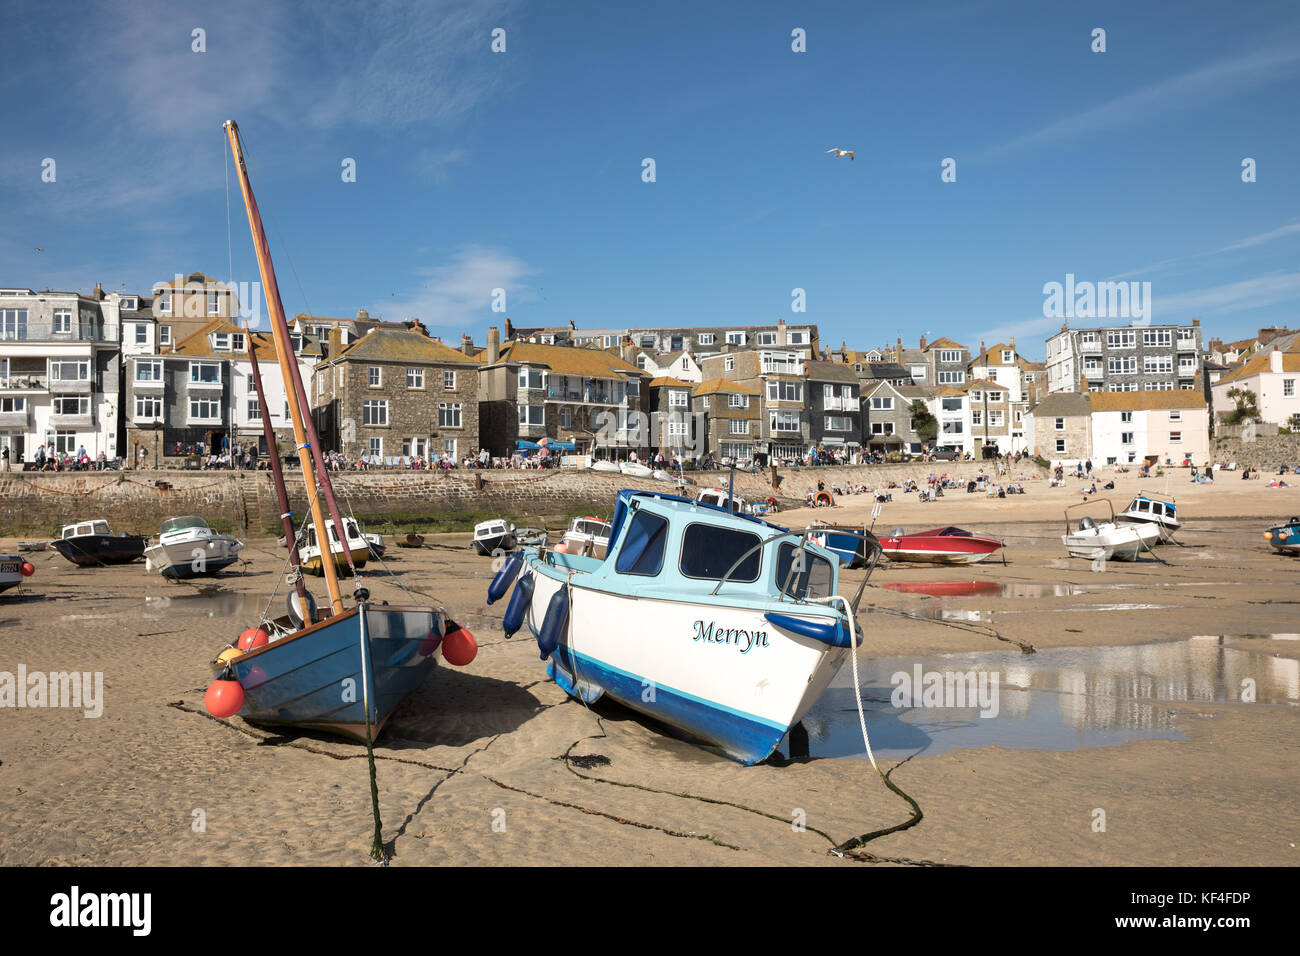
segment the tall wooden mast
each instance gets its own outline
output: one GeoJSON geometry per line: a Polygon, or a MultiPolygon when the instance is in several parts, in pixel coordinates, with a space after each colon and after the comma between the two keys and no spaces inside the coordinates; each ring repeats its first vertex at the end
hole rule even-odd
{"type": "Polygon", "coordinates": [[[227,132],[246,209],[268,309],[278,359],[288,394],[288,403],[306,490],[310,496],[312,518],[320,551],[320,557],[333,611],[336,615],[344,610],[331,541],[324,515],[321,498],[326,498],[341,546],[350,567],[352,562],[345,526],[340,515],[325,473],[319,449],[315,447],[315,430],[303,406],[305,396],[271,260],[268,243],[248,177],[236,123],[228,120],[224,125],[227,132]]]}

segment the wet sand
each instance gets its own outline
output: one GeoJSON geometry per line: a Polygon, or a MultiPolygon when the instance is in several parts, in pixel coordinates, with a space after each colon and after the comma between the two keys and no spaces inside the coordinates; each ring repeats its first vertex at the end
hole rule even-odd
{"type": "MultiPolygon", "coordinates": [[[[866,849],[885,860],[980,864],[1286,864],[1299,861],[1300,701],[1300,561],[1270,553],[1260,533],[1271,520],[1300,511],[1300,494],[1228,477],[1212,486],[1174,486],[1187,523],[1180,547],[1162,547],[1161,562],[1109,563],[1103,573],[1064,557],[1060,509],[1079,494],[1034,483],[1025,497],[992,501],[952,492],[935,504],[894,502],[877,525],[957,524],[993,531],[1008,540],[1007,559],[961,569],[882,564],[871,578],[861,613],[867,722],[896,782],[917,799],[926,815],[920,825],[872,842],[866,849]],[[976,666],[998,669],[1002,715],[985,726],[974,713],[900,712],[889,703],[888,668],[911,662],[927,670],[976,666]],[[970,594],[934,596],[887,586],[974,581],[970,594]],[[1256,704],[1237,699],[1247,677],[1259,686],[1256,704]],[[1106,831],[1094,832],[1097,809],[1105,810],[1106,831]]],[[[844,729],[857,726],[848,665],[808,721],[811,756],[746,768],[679,739],[612,703],[586,708],[549,683],[533,640],[500,636],[501,605],[484,607],[492,563],[459,547],[468,536],[452,534],[423,550],[389,549],[390,567],[417,598],[441,601],[480,638],[480,655],[467,669],[440,666],[395,716],[376,747],[384,831],[394,865],[529,864],[779,864],[861,866],[826,853],[832,843],[907,820],[909,808],[884,787],[844,729]]],[[[0,709],[0,864],[108,865],[367,864],[371,821],[364,747],[321,736],[271,733],[203,713],[209,659],[260,611],[284,564],[271,539],[250,540],[243,568],[200,583],[168,583],[142,565],[82,570],[49,551],[30,555],[38,571],[26,588],[0,595],[0,671],[103,671],[105,704],[99,719],[62,709],[0,709]]],[[[869,521],[870,501],[814,516],[869,521]]],[[[375,599],[404,596],[371,566],[375,599]]],[[[1136,480],[1109,496],[1122,508],[1136,480]]],[[[862,576],[848,571],[841,589],[850,594],[862,576]]],[[[805,515],[787,511],[778,520],[797,525],[805,515]]]]}

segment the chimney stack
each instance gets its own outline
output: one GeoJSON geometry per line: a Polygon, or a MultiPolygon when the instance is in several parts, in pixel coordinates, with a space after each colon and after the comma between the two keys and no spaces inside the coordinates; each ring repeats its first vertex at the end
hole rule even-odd
{"type": "Polygon", "coordinates": [[[487,364],[495,364],[499,361],[500,355],[500,342],[498,329],[494,326],[489,328],[487,335],[487,364]]]}
{"type": "Polygon", "coordinates": [[[514,329],[510,320],[507,316],[504,321],[504,332],[506,341],[508,342],[514,340],[514,329]]]}
{"type": "Polygon", "coordinates": [[[356,316],[357,320],[369,320],[370,316],[367,310],[358,308],[356,316]]]}
{"type": "Polygon", "coordinates": [[[924,334],[921,334],[919,342],[919,346],[920,350],[924,351],[926,347],[926,338],[924,334]]]}
{"type": "Polygon", "coordinates": [[[1282,354],[1275,344],[1269,356],[1270,372],[1277,374],[1283,373],[1283,359],[1282,354]]]}
{"type": "Polygon", "coordinates": [[[97,300],[102,301],[105,297],[101,283],[97,282],[94,288],[93,297],[97,300]]]}
{"type": "Polygon", "coordinates": [[[463,333],[462,340],[462,352],[468,356],[472,356],[474,353],[474,345],[472,336],[463,333]]]}

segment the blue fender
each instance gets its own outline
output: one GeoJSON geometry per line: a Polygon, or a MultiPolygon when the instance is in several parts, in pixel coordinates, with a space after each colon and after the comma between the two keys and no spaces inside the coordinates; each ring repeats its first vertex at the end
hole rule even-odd
{"type": "Polygon", "coordinates": [[[569,613],[568,587],[562,586],[555,593],[550,600],[537,640],[542,660],[547,660],[557,647],[562,636],[566,633],[569,613]]]}
{"type": "Polygon", "coordinates": [[[501,568],[491,581],[488,590],[487,605],[491,605],[505,596],[521,567],[523,563],[522,553],[516,552],[509,555],[501,568]]]}
{"type": "MultiPolygon", "coordinates": [[[[848,626],[838,616],[834,619],[810,620],[776,612],[767,612],[764,616],[773,625],[834,647],[849,647],[851,638],[848,626]]],[[[862,639],[860,632],[857,644],[861,645],[862,639]]]]}
{"type": "Polygon", "coordinates": [[[506,609],[503,621],[505,635],[508,639],[513,636],[523,625],[527,611],[532,599],[535,583],[533,573],[529,571],[519,578],[506,609]]]}

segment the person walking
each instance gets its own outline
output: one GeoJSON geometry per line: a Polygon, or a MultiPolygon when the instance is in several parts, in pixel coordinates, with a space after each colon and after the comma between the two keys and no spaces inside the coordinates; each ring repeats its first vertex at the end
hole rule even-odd
{"type": "Polygon", "coordinates": [[[10,471],[10,449],[8,445],[5,445],[1,454],[3,458],[3,469],[6,473],[10,471]]]}

